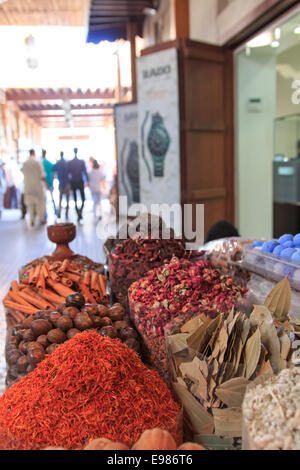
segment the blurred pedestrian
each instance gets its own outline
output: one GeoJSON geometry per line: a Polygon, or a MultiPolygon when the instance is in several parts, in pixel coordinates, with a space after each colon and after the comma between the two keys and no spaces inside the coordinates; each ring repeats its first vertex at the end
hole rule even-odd
{"type": "Polygon", "coordinates": [[[2,214],[4,206],[4,196],[6,189],[6,183],[4,171],[4,163],[2,162],[0,162],[0,219],[2,216],[2,214]]]}
{"type": "MultiPolygon", "coordinates": [[[[99,208],[101,212],[101,185],[104,179],[104,175],[102,169],[99,164],[95,158],[91,157],[90,162],[92,163],[92,167],[88,174],[89,178],[89,187],[92,195],[93,203],[93,209],[94,217],[97,218],[97,209],[99,208]]],[[[101,213],[99,215],[99,219],[101,219],[101,213]]]]}
{"type": "Polygon", "coordinates": [[[29,159],[23,164],[22,170],[24,177],[24,200],[30,219],[30,226],[33,227],[35,223],[35,217],[38,216],[40,224],[46,224],[45,215],[45,198],[44,185],[46,180],[46,176],[42,164],[36,160],[35,152],[32,148],[29,153],[29,159]]]}
{"type": "Polygon", "coordinates": [[[18,183],[18,179],[19,169],[16,160],[12,157],[5,165],[5,177],[6,181],[7,201],[7,205],[8,203],[7,209],[19,209],[19,205],[18,188],[17,190],[18,183]]]}
{"type": "Polygon", "coordinates": [[[84,184],[88,181],[88,176],[85,163],[83,160],[78,159],[78,150],[76,147],[74,150],[74,157],[68,164],[68,173],[70,184],[73,194],[75,204],[75,208],[77,213],[78,218],[78,222],[83,218],[82,214],[84,206],[85,200],[84,184]],[[77,202],[77,191],[79,191],[81,199],[81,205],[79,209],[77,202]]]}
{"type": "Polygon", "coordinates": [[[54,209],[55,216],[57,213],[56,207],[53,195],[53,170],[54,164],[47,159],[47,153],[45,149],[43,149],[42,152],[42,162],[44,170],[46,177],[46,185],[48,190],[49,190],[54,209]]]}
{"type": "Polygon", "coordinates": [[[60,152],[60,160],[57,161],[53,168],[53,172],[56,176],[59,182],[59,204],[57,216],[61,219],[61,213],[62,199],[65,194],[66,200],[66,219],[68,219],[69,208],[70,186],[68,175],[68,164],[64,157],[64,152],[60,152]]]}

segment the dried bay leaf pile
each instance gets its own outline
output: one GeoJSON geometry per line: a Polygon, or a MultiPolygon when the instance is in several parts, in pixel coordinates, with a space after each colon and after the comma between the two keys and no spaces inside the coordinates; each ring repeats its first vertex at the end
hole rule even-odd
{"type": "Polygon", "coordinates": [[[252,381],[276,374],[285,368],[300,362],[298,351],[294,349],[297,339],[300,339],[300,322],[287,316],[290,309],[290,287],[287,277],[277,285],[267,298],[264,306],[255,306],[249,318],[245,314],[232,311],[229,316],[221,314],[216,319],[209,319],[203,315],[194,318],[183,326],[180,333],[167,338],[169,358],[174,390],[181,401],[195,434],[214,434],[229,437],[240,437],[242,430],[242,414],[241,407],[247,385],[252,381]]]}

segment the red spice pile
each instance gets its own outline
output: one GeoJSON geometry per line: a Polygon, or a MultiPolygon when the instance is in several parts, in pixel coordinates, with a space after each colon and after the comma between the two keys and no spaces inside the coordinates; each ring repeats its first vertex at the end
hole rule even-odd
{"type": "Polygon", "coordinates": [[[161,266],[164,262],[169,263],[173,256],[187,258],[191,252],[186,251],[182,240],[177,240],[173,238],[167,239],[153,239],[149,236],[146,238],[140,238],[138,235],[134,238],[128,238],[116,246],[115,253],[111,253],[109,257],[109,267],[111,288],[117,300],[128,310],[128,290],[131,284],[144,276],[149,270],[161,266]]]}
{"type": "Polygon", "coordinates": [[[186,251],[182,240],[178,240],[173,238],[167,239],[153,239],[149,236],[144,238],[128,238],[116,246],[115,253],[111,256],[120,260],[128,260],[133,261],[137,258],[140,262],[147,261],[154,262],[158,261],[160,263],[170,260],[173,256],[182,257],[186,257],[186,251]]]}
{"type": "Polygon", "coordinates": [[[212,318],[221,313],[229,313],[235,304],[247,291],[235,283],[233,279],[222,275],[218,269],[213,268],[210,262],[200,261],[193,263],[187,260],[181,260],[173,259],[171,263],[148,272],[145,277],[131,285],[128,293],[131,315],[139,330],[156,336],[164,334],[164,328],[171,320],[180,315],[187,313],[187,318],[196,313],[202,313],[212,318]]]}
{"type": "Polygon", "coordinates": [[[82,449],[90,438],[104,437],[131,446],[145,429],[158,428],[169,430],[177,441],[179,440],[177,418],[181,408],[173,399],[166,385],[156,372],[145,367],[136,353],[117,340],[103,337],[94,331],[81,333],[62,345],[38,365],[36,369],[6,391],[0,399],[0,449],[42,449],[48,446],[60,446],[66,449],[82,449]]]}

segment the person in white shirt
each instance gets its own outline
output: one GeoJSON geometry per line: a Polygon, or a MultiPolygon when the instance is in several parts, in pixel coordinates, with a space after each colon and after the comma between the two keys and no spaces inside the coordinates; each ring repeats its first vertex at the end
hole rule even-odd
{"type": "MultiPolygon", "coordinates": [[[[99,164],[96,159],[92,158],[90,160],[91,164],[92,162],[92,167],[88,174],[89,178],[89,187],[92,195],[93,203],[93,208],[94,216],[97,217],[97,211],[99,207],[100,209],[101,197],[101,184],[104,179],[104,175],[102,170],[99,164]]],[[[101,219],[101,215],[100,214],[99,219],[101,219]]]]}
{"type": "Polygon", "coordinates": [[[36,160],[35,151],[30,149],[29,157],[22,167],[22,171],[24,176],[24,201],[29,214],[31,227],[33,227],[35,223],[35,216],[38,216],[40,224],[46,224],[45,217],[45,182],[46,176],[42,164],[36,160]]]}

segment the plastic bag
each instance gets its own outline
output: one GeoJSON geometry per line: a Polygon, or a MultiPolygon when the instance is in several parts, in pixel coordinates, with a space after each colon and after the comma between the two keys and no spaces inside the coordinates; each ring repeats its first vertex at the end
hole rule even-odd
{"type": "Polygon", "coordinates": [[[249,271],[242,266],[243,254],[244,246],[252,242],[253,241],[245,238],[236,238],[226,238],[215,240],[206,244],[202,248],[205,252],[204,259],[210,261],[213,265],[221,270],[223,274],[233,277],[239,284],[244,286],[250,279],[249,271]]]}

